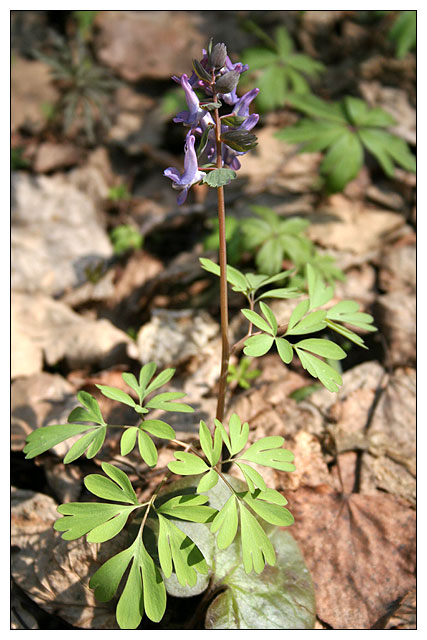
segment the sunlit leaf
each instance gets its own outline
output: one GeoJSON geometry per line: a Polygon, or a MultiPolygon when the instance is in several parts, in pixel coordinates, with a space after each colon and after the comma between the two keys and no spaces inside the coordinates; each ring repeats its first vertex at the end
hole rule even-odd
{"type": "Polygon", "coordinates": [[[194,522],[209,522],[218,511],[205,504],[208,500],[207,496],[196,494],[191,495],[183,495],[175,496],[167,501],[156,507],[156,511],[165,515],[194,522]]]}
{"type": "Polygon", "coordinates": [[[210,469],[203,460],[194,454],[183,452],[173,452],[176,460],[169,463],[168,468],[174,473],[181,475],[195,475],[206,472],[210,469]]]}
{"type": "Polygon", "coordinates": [[[292,452],[282,448],[285,440],[280,436],[268,436],[258,440],[239,456],[239,459],[256,463],[265,466],[284,471],[292,471],[296,468],[292,463],[294,456],[292,452]]]}
{"type": "Polygon", "coordinates": [[[232,494],[220,511],[217,514],[212,522],[211,529],[212,534],[217,532],[216,542],[219,549],[225,549],[232,543],[237,533],[238,521],[237,500],[234,494],[232,494]]]}
{"type": "Polygon", "coordinates": [[[148,466],[153,467],[157,464],[158,456],[157,450],[152,440],[148,434],[143,431],[144,430],[138,429],[138,445],[140,454],[142,458],[148,466]]]}
{"type": "Polygon", "coordinates": [[[274,337],[270,335],[263,334],[252,336],[245,341],[245,346],[243,351],[246,356],[254,357],[258,357],[266,354],[270,349],[274,341],[274,337]]]}
{"type": "Polygon", "coordinates": [[[240,512],[241,534],[241,538],[243,561],[245,572],[249,573],[253,570],[258,574],[262,572],[266,564],[274,566],[276,559],[275,551],[273,546],[262,527],[256,519],[242,503],[239,503],[240,512]]]}

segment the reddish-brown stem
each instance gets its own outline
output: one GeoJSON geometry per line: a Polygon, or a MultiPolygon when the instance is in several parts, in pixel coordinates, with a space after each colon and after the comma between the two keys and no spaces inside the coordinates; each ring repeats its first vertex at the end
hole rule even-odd
{"type": "MultiPolygon", "coordinates": [[[[216,416],[218,420],[222,421],[224,417],[225,400],[230,351],[228,337],[228,304],[227,285],[226,268],[227,262],[226,249],[225,216],[224,189],[222,186],[217,188],[219,232],[219,253],[220,275],[220,308],[221,330],[222,346],[221,365],[218,394],[216,416]]],[[[218,109],[214,109],[216,129],[215,130],[217,157],[216,168],[222,168],[222,143],[220,138],[221,132],[221,126],[218,109]]],[[[215,103],[218,97],[214,93],[213,99],[215,103]]]]}

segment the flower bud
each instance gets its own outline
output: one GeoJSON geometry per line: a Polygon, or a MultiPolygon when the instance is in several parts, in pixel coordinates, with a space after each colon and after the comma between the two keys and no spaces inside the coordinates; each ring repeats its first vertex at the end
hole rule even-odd
{"type": "Polygon", "coordinates": [[[239,81],[240,77],[240,72],[233,70],[226,73],[218,78],[215,83],[215,93],[229,93],[235,90],[239,81]]]}
{"type": "Polygon", "coordinates": [[[225,44],[221,43],[217,43],[213,48],[209,58],[209,63],[211,68],[218,70],[224,67],[226,61],[227,55],[227,50],[225,44]]]}

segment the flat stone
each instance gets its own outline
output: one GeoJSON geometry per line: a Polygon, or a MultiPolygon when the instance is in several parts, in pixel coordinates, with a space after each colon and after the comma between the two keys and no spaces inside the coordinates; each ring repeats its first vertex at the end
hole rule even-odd
{"type": "Polygon", "coordinates": [[[147,78],[164,79],[190,72],[192,58],[201,58],[202,50],[207,44],[207,39],[200,28],[200,15],[193,11],[117,11],[100,11],[95,21],[98,32],[95,42],[98,58],[127,81],[134,82],[147,78]]]}
{"type": "Polygon", "coordinates": [[[12,214],[11,247],[12,265],[11,280],[12,290],[26,292],[41,292],[52,295],[60,294],[65,290],[88,281],[88,271],[96,269],[112,256],[113,250],[110,241],[91,198],[71,184],[65,176],[32,176],[22,172],[12,173],[12,214]]]}

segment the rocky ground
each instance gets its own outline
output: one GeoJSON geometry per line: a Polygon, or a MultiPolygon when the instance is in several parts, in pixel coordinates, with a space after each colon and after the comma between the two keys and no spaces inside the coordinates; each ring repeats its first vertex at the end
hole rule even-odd
{"type": "MultiPolygon", "coordinates": [[[[126,413],[100,394],[94,384],[123,385],[122,371],[136,371],[147,361],[178,368],[169,390],[183,390],[197,414],[173,414],[171,423],[181,439],[191,438],[201,418],[207,420],[215,411],[220,352],[218,297],[210,277],[200,268],[199,257],[210,255],[203,246],[215,214],[215,193],[205,185],[197,187],[181,209],[176,206],[176,194],[162,174],[165,167],[182,165],[182,130],[172,122],[176,101],[171,75],[184,73],[210,37],[226,42],[234,61],[257,37],[243,28],[244,19],[255,19],[267,31],[284,21],[302,52],[322,60],[328,68],[317,89],[322,97],[335,100],[352,92],[395,116],[397,133],[415,149],[415,56],[411,53],[398,61],[387,47],[387,16],[375,27],[354,11],[187,11],[98,11],[87,38],[96,62],[109,72],[116,82],[105,107],[108,125],[95,116],[95,139],[87,140],[83,114],[78,114],[65,135],[51,110],[61,94],[61,83],[53,80],[48,63],[33,54],[47,46],[50,28],[71,39],[76,28],[70,12],[12,11],[12,205],[11,245],[12,385],[12,629],[115,629],[114,607],[96,602],[86,583],[94,562],[94,546],[80,540],[67,544],[52,528],[58,503],[84,498],[83,477],[105,461],[122,462],[117,438],[111,437],[98,458],[63,465],[64,444],[35,460],[25,460],[22,451],[27,433],[43,425],[65,422],[81,388],[95,394],[108,420],[126,421],[126,413]],[[118,225],[130,225],[143,239],[142,246],[117,254],[111,233],[118,225]]],[[[255,204],[273,207],[282,217],[297,215],[310,221],[308,235],[318,248],[332,255],[347,278],[336,285],[336,299],[356,299],[364,310],[373,314],[378,332],[365,337],[370,350],[352,350],[345,362],[343,389],[336,395],[319,388],[301,400],[294,392],[313,383],[301,368],[285,368],[276,354],[255,361],[260,373],[247,391],[233,386],[226,415],[236,412],[251,424],[251,437],[282,434],[296,458],[296,472],[288,476],[271,470],[271,484],[285,493],[297,523],[292,527],[316,586],[317,629],[415,629],[415,560],[416,246],[415,175],[400,169],[388,179],[371,160],[342,193],[326,196],[316,189],[321,153],[295,154],[296,148],[279,141],[274,134],[296,118],[286,107],[262,115],[257,131],[258,148],[243,158],[239,178],[226,190],[227,213],[239,219],[255,204]]],[[[147,496],[160,477],[133,454],[133,480],[147,496]]],[[[185,607],[171,599],[172,611],[162,628],[183,628],[194,602],[185,607]]],[[[239,336],[241,298],[230,295],[231,331],[239,336]]],[[[271,305],[278,317],[286,318],[292,301],[279,301],[271,305]]],[[[167,446],[159,449],[159,470],[174,456],[167,446]]]]}

